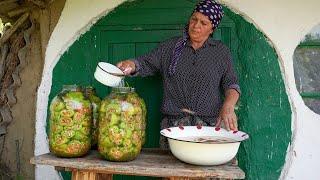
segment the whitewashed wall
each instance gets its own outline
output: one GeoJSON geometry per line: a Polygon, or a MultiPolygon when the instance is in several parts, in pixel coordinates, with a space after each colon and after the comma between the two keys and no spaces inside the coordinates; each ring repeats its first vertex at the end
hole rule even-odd
{"type": "MultiPolygon", "coordinates": [[[[270,0],[266,1],[258,0],[221,0],[219,1],[227,6],[235,12],[240,14],[250,22],[253,22],[260,31],[264,32],[267,37],[272,41],[281,60],[280,63],[293,114],[292,119],[292,144],[288,148],[287,159],[282,170],[281,179],[320,179],[318,162],[320,161],[320,140],[318,133],[318,129],[320,126],[320,115],[314,113],[306,107],[296,88],[293,69],[293,64],[292,60],[294,49],[309,31],[316,25],[320,23],[320,0],[270,0]]],[[[46,115],[48,103],[48,97],[50,92],[52,81],[52,73],[53,69],[60,57],[73,42],[101,17],[123,2],[125,0],[67,0],[65,6],[58,23],[53,32],[47,48],[45,62],[42,79],[38,92],[36,123],[35,150],[35,156],[49,152],[47,138],[45,130],[46,122],[46,115]]],[[[42,166],[37,166],[36,171],[36,179],[60,179],[59,175],[52,167],[42,166]]]]}

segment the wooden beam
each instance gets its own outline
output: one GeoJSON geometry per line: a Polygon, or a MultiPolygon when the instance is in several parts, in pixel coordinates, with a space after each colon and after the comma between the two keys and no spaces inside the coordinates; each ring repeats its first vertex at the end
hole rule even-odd
{"type": "Polygon", "coordinates": [[[46,8],[47,7],[47,3],[41,0],[27,0],[30,2],[40,7],[41,8],[46,8]]]}
{"type": "Polygon", "coordinates": [[[18,16],[16,15],[20,15],[24,13],[28,12],[33,8],[29,7],[22,7],[15,9],[9,12],[8,11],[8,16],[12,18],[13,17],[18,16]]]}
{"type": "Polygon", "coordinates": [[[50,36],[50,17],[48,9],[43,9],[39,11],[40,14],[39,19],[40,29],[41,47],[42,54],[43,60],[45,57],[45,53],[48,43],[50,36]]]}
{"type": "Polygon", "coordinates": [[[0,59],[0,80],[2,80],[3,76],[5,73],[5,68],[6,70],[5,64],[9,51],[9,46],[6,44],[0,48],[0,56],[1,54],[0,59]]]}
{"type": "Polygon", "coordinates": [[[49,5],[55,1],[56,0],[46,0],[47,4],[49,5]]]}
{"type": "Polygon", "coordinates": [[[5,43],[18,28],[28,19],[29,15],[29,13],[26,13],[24,14],[14,23],[10,29],[8,29],[0,39],[0,47],[5,43]]]}
{"type": "Polygon", "coordinates": [[[5,0],[0,2],[0,6],[3,6],[9,4],[18,2],[18,0],[5,0]]]}

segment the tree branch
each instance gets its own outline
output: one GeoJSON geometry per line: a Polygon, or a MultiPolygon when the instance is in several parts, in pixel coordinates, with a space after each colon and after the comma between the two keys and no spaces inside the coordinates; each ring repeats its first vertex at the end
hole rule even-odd
{"type": "Polygon", "coordinates": [[[18,8],[12,11],[8,12],[8,16],[11,17],[11,18],[16,16],[30,11],[31,9],[31,7],[21,7],[19,8],[18,8]]]}
{"type": "Polygon", "coordinates": [[[1,18],[3,23],[12,22],[12,19],[5,15],[1,14],[0,13],[0,18],[1,18]]]}
{"type": "Polygon", "coordinates": [[[17,0],[5,0],[0,2],[0,6],[3,6],[11,3],[15,3],[19,1],[17,0]]]}
{"type": "Polygon", "coordinates": [[[30,2],[34,4],[43,9],[47,7],[47,3],[41,0],[27,0],[30,2]]]}
{"type": "Polygon", "coordinates": [[[14,23],[10,29],[8,29],[0,39],[0,47],[5,43],[18,28],[28,19],[29,15],[29,13],[26,13],[24,14],[14,23]]]}

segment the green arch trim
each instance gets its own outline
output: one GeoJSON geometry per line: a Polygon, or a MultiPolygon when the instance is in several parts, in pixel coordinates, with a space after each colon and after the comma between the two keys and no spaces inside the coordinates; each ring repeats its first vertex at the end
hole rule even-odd
{"type": "Polygon", "coordinates": [[[239,41],[238,55],[239,59],[237,66],[240,78],[240,83],[242,90],[242,94],[240,106],[241,113],[239,113],[240,125],[240,129],[250,133],[250,140],[242,144],[238,154],[239,164],[242,169],[246,172],[246,179],[278,179],[285,162],[286,153],[287,149],[291,142],[291,138],[292,134],[291,129],[291,109],[285,87],[279,64],[280,60],[274,48],[270,46],[269,42],[262,32],[261,32],[252,24],[247,22],[245,19],[227,9],[226,14],[235,22],[239,41]]]}
{"type": "MultiPolygon", "coordinates": [[[[239,166],[246,172],[246,179],[279,179],[285,161],[286,151],[291,141],[291,110],[281,73],[279,65],[279,59],[273,47],[271,47],[266,38],[253,24],[249,23],[244,19],[227,8],[225,8],[225,14],[234,22],[236,37],[231,40],[237,42],[237,54],[233,54],[235,61],[235,66],[239,76],[242,93],[237,113],[239,118],[239,123],[240,129],[246,132],[250,135],[250,139],[242,143],[238,154],[239,166]]],[[[98,26],[104,21],[112,22],[112,18],[119,18],[125,21],[127,10],[134,9],[137,11],[160,5],[156,3],[158,1],[135,1],[133,2],[127,2],[121,5],[108,15],[95,24],[90,30],[83,35],[75,42],[71,46],[61,57],[53,71],[52,89],[49,98],[49,103],[60,90],[63,84],[92,85],[98,89],[98,94],[103,97],[109,92],[106,88],[94,80],[92,75],[95,69],[95,66],[100,57],[98,54],[99,50],[95,47],[96,39],[100,37],[95,31],[98,26]]],[[[161,1],[161,7],[164,6],[189,9],[193,6],[193,2],[189,1],[190,5],[189,4],[182,8],[178,3],[173,3],[183,0],[174,0],[176,1],[165,2],[161,1]]],[[[66,180],[68,175],[64,175],[66,180]]]]}

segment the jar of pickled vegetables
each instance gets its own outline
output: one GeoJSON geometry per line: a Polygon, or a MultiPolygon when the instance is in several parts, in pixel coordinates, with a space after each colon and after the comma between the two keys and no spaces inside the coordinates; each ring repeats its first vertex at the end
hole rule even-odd
{"type": "Polygon", "coordinates": [[[145,141],[146,115],[146,106],[142,98],[140,98],[133,88],[125,87],[117,87],[112,89],[112,93],[103,100],[102,99],[101,106],[99,112],[99,125],[98,148],[99,153],[106,159],[112,161],[129,161],[135,159],[141,151],[141,148],[145,141]]]}
{"type": "Polygon", "coordinates": [[[49,139],[50,151],[57,156],[62,157],[79,157],[85,155],[89,150],[91,146],[91,136],[92,114],[92,109],[90,101],[86,98],[81,90],[78,86],[72,85],[63,86],[63,90],[53,99],[50,105],[50,111],[49,128],[50,126],[49,139]]]}
{"type": "Polygon", "coordinates": [[[99,111],[101,100],[96,94],[95,89],[91,86],[86,86],[84,90],[85,97],[88,98],[91,103],[92,107],[92,118],[93,122],[92,127],[92,137],[91,144],[93,148],[96,148],[97,143],[98,139],[98,123],[99,111]]]}

